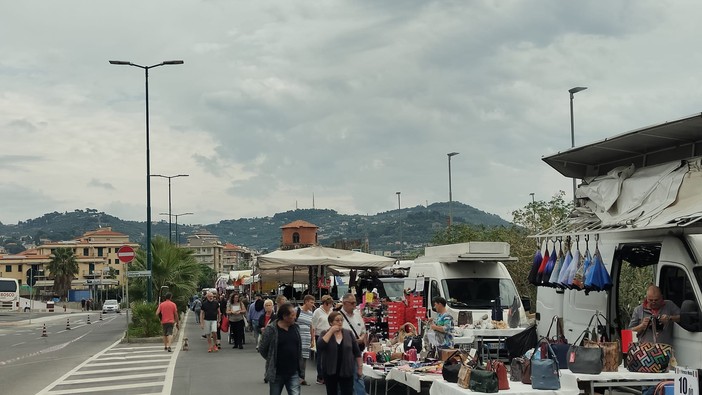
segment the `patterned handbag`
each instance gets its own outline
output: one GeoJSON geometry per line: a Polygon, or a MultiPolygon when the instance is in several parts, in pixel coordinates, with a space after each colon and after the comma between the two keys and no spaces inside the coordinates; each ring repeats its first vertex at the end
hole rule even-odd
{"type": "Polygon", "coordinates": [[[625,360],[628,370],[632,372],[649,373],[660,373],[667,372],[673,355],[673,349],[671,345],[656,342],[657,336],[655,325],[652,325],[653,339],[653,343],[631,343],[628,350],[625,360]]]}

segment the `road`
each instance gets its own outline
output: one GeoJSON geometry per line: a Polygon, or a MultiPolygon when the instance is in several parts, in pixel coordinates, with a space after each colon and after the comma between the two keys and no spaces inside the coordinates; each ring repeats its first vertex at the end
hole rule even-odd
{"type": "MultiPolygon", "coordinates": [[[[88,313],[71,313],[73,314],[46,315],[35,318],[32,324],[16,320],[8,325],[8,317],[0,316],[0,386],[0,393],[18,395],[51,395],[85,393],[114,394],[153,394],[198,395],[205,393],[235,393],[268,394],[268,385],[263,382],[265,360],[255,350],[252,334],[248,333],[244,350],[232,349],[225,335],[222,351],[208,354],[206,342],[201,336],[201,329],[195,324],[192,312],[186,315],[182,331],[171,353],[165,352],[161,343],[120,343],[126,324],[125,315],[104,315],[101,322],[97,313],[90,314],[91,324],[87,324],[88,313]],[[189,351],[181,350],[184,338],[188,338],[189,351]],[[41,337],[44,323],[47,329],[47,337],[41,337]],[[70,330],[66,330],[66,319],[69,319],[70,330]]],[[[324,386],[315,384],[315,366],[309,362],[305,373],[311,385],[302,387],[303,394],[321,395],[326,393],[324,386]]],[[[388,394],[405,394],[405,388],[397,385],[388,394]]],[[[384,388],[379,388],[378,394],[384,394],[384,388]]],[[[429,394],[427,388],[421,393],[429,394]]]]}

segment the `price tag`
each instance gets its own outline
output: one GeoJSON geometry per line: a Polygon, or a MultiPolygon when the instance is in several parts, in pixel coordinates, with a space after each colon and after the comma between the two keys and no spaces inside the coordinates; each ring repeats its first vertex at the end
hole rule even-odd
{"type": "Polygon", "coordinates": [[[699,387],[698,370],[684,367],[677,366],[675,370],[674,391],[675,395],[698,395],[699,387]]]}

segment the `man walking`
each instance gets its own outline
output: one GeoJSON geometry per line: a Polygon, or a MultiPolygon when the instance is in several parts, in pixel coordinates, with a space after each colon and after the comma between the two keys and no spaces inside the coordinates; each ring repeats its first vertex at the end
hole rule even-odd
{"type": "Polygon", "coordinates": [[[174,325],[179,328],[177,306],[171,301],[172,295],[170,292],[165,295],[165,300],[161,303],[159,305],[156,311],[156,315],[160,317],[161,324],[163,329],[163,335],[164,349],[168,352],[172,352],[171,347],[171,343],[174,325]]]}
{"type": "Polygon", "coordinates": [[[300,395],[300,374],[302,367],[302,343],[299,328],[295,322],[297,314],[292,304],[284,303],[278,307],[276,320],[265,327],[259,348],[260,355],[266,359],[265,370],[265,378],[270,385],[269,395],[280,395],[284,386],[288,395],[300,395]]]}
{"type": "Polygon", "coordinates": [[[200,323],[200,315],[201,311],[202,303],[199,298],[200,297],[195,297],[194,302],[193,300],[192,308],[195,314],[196,325],[200,323]]]}
{"type": "Polygon", "coordinates": [[[208,352],[218,352],[217,341],[218,322],[220,321],[221,314],[218,300],[215,299],[212,292],[207,292],[206,298],[202,303],[200,317],[200,324],[206,336],[208,344],[208,352]]]}

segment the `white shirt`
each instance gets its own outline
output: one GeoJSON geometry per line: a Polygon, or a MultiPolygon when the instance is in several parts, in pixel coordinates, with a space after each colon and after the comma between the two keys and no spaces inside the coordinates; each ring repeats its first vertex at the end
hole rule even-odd
{"type": "Polygon", "coordinates": [[[318,336],[322,331],[330,329],[330,325],[328,319],[329,313],[333,310],[329,309],[329,312],[324,311],[324,307],[320,307],[314,310],[312,321],[312,325],[315,329],[315,332],[318,336]]]}
{"type": "Polygon", "coordinates": [[[364,333],[366,332],[365,325],[363,318],[360,311],[356,309],[353,310],[353,315],[351,316],[347,315],[347,314],[342,307],[341,312],[344,316],[348,317],[348,322],[345,318],[343,321],[343,328],[351,330],[351,328],[349,325],[349,321],[354,327],[356,335],[360,337],[364,333]]]}

